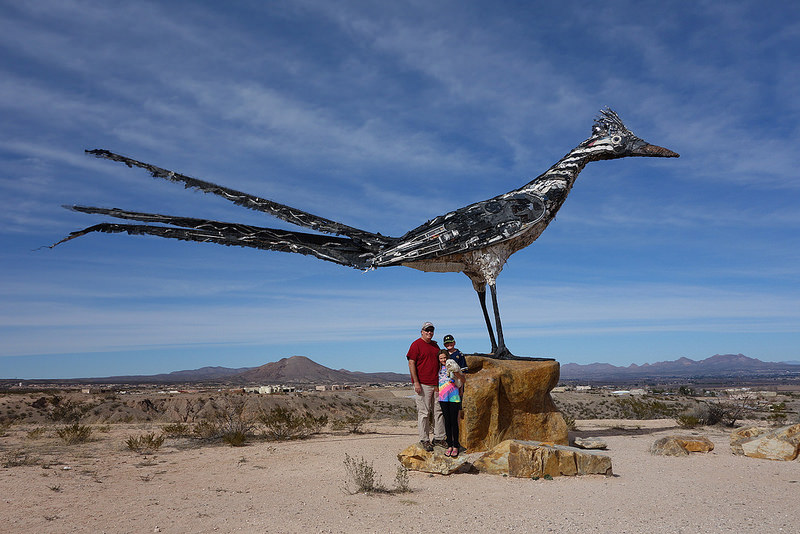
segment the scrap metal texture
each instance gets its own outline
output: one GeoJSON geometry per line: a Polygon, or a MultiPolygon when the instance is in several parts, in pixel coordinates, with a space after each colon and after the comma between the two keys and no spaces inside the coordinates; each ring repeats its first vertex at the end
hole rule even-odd
{"type": "Polygon", "coordinates": [[[510,355],[504,344],[495,294],[495,282],[510,255],[534,242],[552,221],[565,200],[578,175],[588,162],[634,156],[645,157],[679,157],[676,153],[664,148],[648,144],[628,130],[614,111],[605,108],[595,120],[590,137],[574,148],[545,172],[522,187],[496,197],[469,205],[430,220],[400,237],[390,237],[356,228],[285,205],[161,168],[101,149],[87,150],[89,154],[146,170],[154,177],[180,183],[185,187],[220,196],[237,205],[265,213],[295,225],[337,237],[208,220],[95,207],[71,206],[74,211],[142,222],[147,224],[102,223],[72,233],[53,246],[93,232],[151,235],[188,241],[205,242],[311,255],[320,259],[363,270],[396,265],[408,266],[425,271],[462,272],[470,278],[479,296],[495,356],[505,357],[510,355]],[[496,343],[485,304],[485,287],[488,283],[491,289],[498,338],[496,343]]]}

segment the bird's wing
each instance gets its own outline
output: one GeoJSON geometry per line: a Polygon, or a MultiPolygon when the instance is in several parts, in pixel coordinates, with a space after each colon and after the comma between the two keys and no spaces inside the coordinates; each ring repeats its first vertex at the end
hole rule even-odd
{"type": "Polygon", "coordinates": [[[65,238],[54,244],[50,248],[92,232],[117,233],[127,233],[131,235],[150,235],[187,241],[208,242],[231,246],[238,246],[310,255],[342,265],[363,269],[367,268],[373,253],[359,245],[351,239],[299,232],[202,219],[127,211],[115,208],[101,208],[78,206],[70,206],[69,209],[86,213],[110,215],[117,218],[154,223],[168,224],[182,227],[177,228],[152,224],[132,224],[102,223],[71,233],[65,238]]]}
{"type": "Polygon", "coordinates": [[[317,216],[298,209],[212,183],[187,176],[102,149],[86,150],[86,152],[96,157],[123,163],[130,167],[136,166],[146,170],[154,177],[181,183],[187,188],[191,188],[220,196],[238,205],[251,209],[267,213],[289,223],[326,233],[351,237],[369,247],[378,248],[392,242],[392,238],[351,227],[338,222],[317,216]]]}
{"type": "Polygon", "coordinates": [[[374,261],[375,266],[393,265],[440,257],[475,250],[510,239],[542,220],[547,212],[545,199],[533,193],[517,191],[470,205],[431,220],[398,239],[395,245],[381,252],[374,261]]]}

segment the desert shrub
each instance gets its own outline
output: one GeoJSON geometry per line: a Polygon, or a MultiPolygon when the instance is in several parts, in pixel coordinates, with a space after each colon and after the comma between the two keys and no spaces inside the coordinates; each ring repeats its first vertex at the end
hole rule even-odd
{"type": "Polygon", "coordinates": [[[38,465],[41,461],[41,459],[21,450],[12,450],[5,454],[2,459],[2,467],[6,468],[20,466],[25,466],[38,465]]]}
{"type": "Polygon", "coordinates": [[[237,431],[236,430],[223,433],[222,438],[223,441],[228,444],[235,447],[244,446],[246,442],[247,438],[247,434],[241,431],[237,431]]]}
{"type": "Polygon", "coordinates": [[[198,437],[204,439],[209,439],[218,437],[220,434],[220,430],[218,425],[214,422],[206,420],[203,420],[196,423],[195,424],[192,432],[198,437]]]}
{"type": "Polygon", "coordinates": [[[75,422],[71,425],[61,428],[56,431],[57,435],[68,445],[86,442],[90,439],[92,431],[91,427],[75,422]]]}
{"type": "Polygon", "coordinates": [[[152,432],[138,436],[129,436],[125,442],[129,450],[145,454],[158,450],[164,442],[165,436],[162,434],[158,436],[153,432],[152,432]]]}
{"type": "Polygon", "coordinates": [[[724,410],[722,406],[716,403],[700,403],[686,410],[676,417],[676,421],[679,426],[686,428],[693,428],[697,426],[711,426],[721,422],[724,415],[724,410]]]}
{"type": "Polygon", "coordinates": [[[770,414],[766,418],[767,420],[772,422],[775,424],[782,424],[787,418],[787,410],[785,401],[780,403],[774,403],[769,406],[769,410],[770,414]]]}
{"type": "Polygon", "coordinates": [[[92,406],[66,399],[61,398],[60,396],[54,395],[49,400],[50,406],[48,412],[48,417],[52,420],[58,422],[77,423],[92,407],[92,406]]]}
{"type": "Polygon", "coordinates": [[[700,410],[700,422],[704,425],[716,425],[722,421],[724,414],[724,410],[722,406],[716,403],[712,403],[710,404],[702,404],[700,410]]]}
{"type": "Polygon", "coordinates": [[[346,453],[344,463],[346,478],[343,490],[348,494],[363,493],[367,494],[376,493],[383,493],[387,491],[380,481],[380,477],[375,472],[372,462],[368,462],[363,458],[355,459],[351,457],[346,453]]]}
{"type": "Polygon", "coordinates": [[[268,411],[261,410],[258,416],[258,420],[265,426],[265,435],[269,438],[275,440],[287,440],[307,438],[313,434],[318,433],[327,422],[327,416],[315,417],[308,413],[300,414],[290,409],[282,407],[276,407],[268,411]]]}
{"type": "Polygon", "coordinates": [[[569,414],[562,412],[562,416],[564,420],[568,430],[574,431],[577,430],[576,422],[574,417],[569,414]]]}
{"type": "Polygon", "coordinates": [[[37,427],[27,432],[27,438],[33,440],[39,439],[43,437],[46,433],[46,429],[42,427],[37,427]]]}
{"type": "Polygon", "coordinates": [[[687,428],[694,428],[700,424],[699,418],[693,415],[687,414],[681,414],[676,418],[676,422],[680,427],[687,428]]]}
{"type": "Polygon", "coordinates": [[[409,483],[408,469],[402,466],[398,466],[397,469],[395,479],[395,493],[406,493],[411,491],[409,483]]]}
{"type": "Polygon", "coordinates": [[[181,423],[174,423],[161,426],[163,434],[169,437],[180,437],[189,435],[191,432],[189,425],[181,423]]]}
{"type": "Polygon", "coordinates": [[[729,427],[735,426],[737,421],[749,417],[753,410],[751,405],[755,400],[755,396],[751,394],[748,395],[743,395],[737,398],[718,402],[714,404],[709,404],[709,407],[714,410],[723,424],[729,427]]]}
{"type": "Polygon", "coordinates": [[[654,419],[674,417],[677,411],[677,408],[666,403],[655,399],[624,398],[619,400],[619,405],[623,413],[623,418],[630,419],[654,419]]]}
{"type": "Polygon", "coordinates": [[[222,438],[225,442],[233,446],[242,446],[246,440],[247,436],[251,433],[254,427],[254,418],[246,412],[246,400],[242,398],[225,397],[217,405],[215,409],[215,415],[217,427],[222,438]]]}
{"type": "Polygon", "coordinates": [[[331,429],[335,431],[345,431],[356,434],[364,433],[363,425],[368,421],[368,416],[363,414],[357,414],[349,416],[343,418],[334,420],[331,424],[331,429]]]}

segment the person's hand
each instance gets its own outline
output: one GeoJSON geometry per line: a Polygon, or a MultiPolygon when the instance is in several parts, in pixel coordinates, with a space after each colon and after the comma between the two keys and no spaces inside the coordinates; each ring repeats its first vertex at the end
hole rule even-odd
{"type": "Polygon", "coordinates": [[[422,396],[423,392],[423,390],[420,383],[416,382],[418,383],[414,383],[414,389],[416,394],[420,396],[422,396]]]}

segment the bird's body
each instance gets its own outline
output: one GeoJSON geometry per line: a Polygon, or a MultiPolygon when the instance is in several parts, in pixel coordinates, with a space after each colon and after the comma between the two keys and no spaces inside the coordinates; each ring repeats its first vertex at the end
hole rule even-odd
{"type": "Polygon", "coordinates": [[[143,222],[168,224],[173,226],[103,223],[72,233],[57,244],[91,232],[146,234],[191,241],[209,242],[312,255],[320,259],[364,270],[400,265],[430,272],[462,272],[470,278],[478,294],[491,341],[493,356],[512,357],[504,343],[495,290],[496,279],[511,255],[534,242],[547,227],[563,204],[578,175],[588,162],[630,156],[678,157],[674,152],[644,142],[629,131],[613,111],[605,109],[595,123],[591,137],[580,144],[545,172],[522,187],[490,199],[475,203],[435,218],[399,237],[389,237],[355,228],[268,200],[179,174],[103,150],[87,151],[93,155],[146,169],[154,176],[182,183],[186,186],[219,195],[239,205],[267,213],[290,223],[332,235],[323,235],[182,217],[133,212],[117,209],[71,206],[72,210],[143,222]],[[485,301],[486,284],[491,288],[497,334],[495,338],[485,301]]]}

